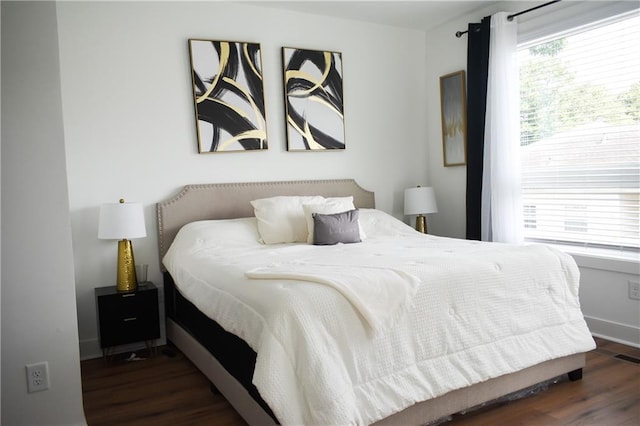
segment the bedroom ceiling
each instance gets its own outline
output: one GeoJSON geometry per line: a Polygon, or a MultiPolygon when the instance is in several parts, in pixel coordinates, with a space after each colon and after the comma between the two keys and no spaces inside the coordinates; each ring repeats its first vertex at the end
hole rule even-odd
{"type": "Polygon", "coordinates": [[[406,28],[422,30],[428,30],[442,23],[497,2],[498,1],[459,1],[455,0],[443,1],[416,0],[411,1],[299,1],[248,1],[244,3],[253,5],[328,16],[337,17],[406,28]]]}

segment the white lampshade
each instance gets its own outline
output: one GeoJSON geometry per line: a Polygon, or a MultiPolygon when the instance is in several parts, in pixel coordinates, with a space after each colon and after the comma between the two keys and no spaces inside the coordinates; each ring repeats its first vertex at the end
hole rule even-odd
{"type": "Polygon", "coordinates": [[[126,203],[122,199],[119,203],[110,203],[101,205],[99,217],[98,238],[103,239],[129,239],[146,237],[146,230],[142,203],[126,203]]]}
{"type": "Polygon", "coordinates": [[[430,187],[416,187],[405,189],[404,196],[404,215],[418,215],[438,212],[437,207],[434,190],[430,187]]]}

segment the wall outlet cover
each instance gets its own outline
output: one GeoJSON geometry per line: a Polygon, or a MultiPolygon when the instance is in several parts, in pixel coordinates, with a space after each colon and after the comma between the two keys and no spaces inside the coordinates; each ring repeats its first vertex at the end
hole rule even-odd
{"type": "Polygon", "coordinates": [[[49,381],[48,362],[44,361],[46,362],[42,362],[31,364],[26,365],[27,385],[27,391],[30,393],[42,391],[49,389],[49,381]]]}

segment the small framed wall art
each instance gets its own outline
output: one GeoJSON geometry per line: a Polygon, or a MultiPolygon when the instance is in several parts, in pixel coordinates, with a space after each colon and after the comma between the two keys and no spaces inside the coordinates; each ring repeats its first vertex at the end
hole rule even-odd
{"type": "Polygon", "coordinates": [[[440,77],[441,114],[442,122],[443,154],[444,166],[466,165],[466,101],[465,78],[465,71],[461,70],[440,77]]]}
{"type": "Polygon", "coordinates": [[[287,138],[287,151],[320,151],[345,149],[342,55],[338,52],[311,50],[283,47],[282,52],[283,61],[287,138]]]}
{"type": "Polygon", "coordinates": [[[189,47],[199,153],[235,151],[264,150],[268,148],[267,139],[265,107],[260,44],[255,43],[189,39],[189,47]]]}

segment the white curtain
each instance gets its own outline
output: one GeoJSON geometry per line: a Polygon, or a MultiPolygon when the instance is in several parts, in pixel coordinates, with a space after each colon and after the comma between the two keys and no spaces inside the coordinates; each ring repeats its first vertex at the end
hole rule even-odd
{"type": "Polygon", "coordinates": [[[521,198],[520,145],[519,77],[516,54],[517,44],[517,24],[515,20],[508,22],[506,11],[491,16],[490,44],[485,132],[482,201],[482,222],[481,237],[483,241],[492,241],[514,243],[521,243],[523,239],[523,219],[521,198]]]}

